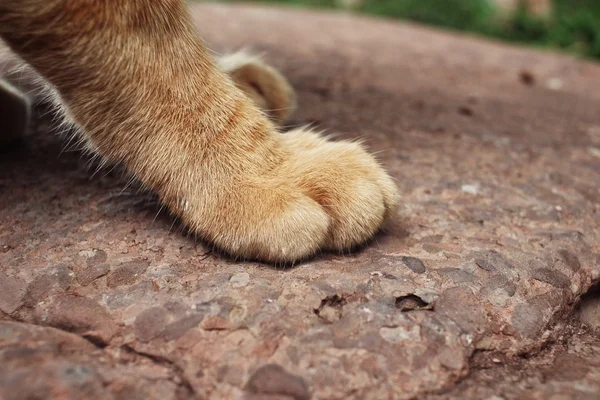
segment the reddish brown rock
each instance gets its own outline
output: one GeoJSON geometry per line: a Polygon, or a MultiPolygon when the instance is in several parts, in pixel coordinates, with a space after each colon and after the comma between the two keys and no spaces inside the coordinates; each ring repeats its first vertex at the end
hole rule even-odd
{"type": "Polygon", "coordinates": [[[251,377],[246,386],[246,390],[252,393],[271,396],[276,395],[289,397],[295,400],[307,400],[311,397],[305,382],[301,378],[289,374],[285,369],[278,365],[274,364],[269,364],[258,369],[251,377]]]}
{"type": "MultiPolygon", "coordinates": [[[[598,222],[600,131],[599,65],[564,56],[517,48],[412,25],[344,15],[241,6],[195,4],[194,20],[212,49],[222,52],[250,45],[287,74],[298,91],[299,110],[292,124],[314,124],[350,139],[363,138],[396,178],[404,202],[384,233],[356,254],[325,254],[289,270],[225,259],[172,227],[173,221],[150,200],[129,189],[118,195],[128,182],[117,173],[99,173],[92,178],[80,153],[61,153],[62,141],[50,134],[46,120],[37,120],[38,132],[23,145],[0,155],[0,267],[0,398],[10,392],[23,398],[54,390],[75,398],[302,398],[307,392],[314,398],[424,398],[433,392],[452,399],[487,398],[506,392],[506,398],[586,397],[599,391],[598,342],[569,317],[582,296],[600,279],[600,226],[598,222]],[[270,382],[258,384],[264,365],[276,365],[282,386],[271,390],[270,382]],[[535,85],[523,85],[517,77],[525,69],[535,76],[535,85]],[[557,362],[583,366],[561,375],[557,362]]],[[[593,327],[596,322],[594,301],[586,300],[584,323],[593,327]]]]}
{"type": "Polygon", "coordinates": [[[73,278],[73,274],[66,264],[60,264],[44,270],[27,286],[27,303],[29,306],[33,306],[53,295],[63,293],[68,289],[73,278]]]}
{"type": "Polygon", "coordinates": [[[107,281],[107,285],[110,287],[116,287],[124,285],[129,285],[137,282],[140,275],[148,268],[149,264],[146,260],[136,261],[138,260],[125,263],[117,268],[108,276],[107,281]]]}
{"type": "Polygon", "coordinates": [[[104,343],[108,343],[115,334],[117,329],[116,325],[112,318],[103,307],[91,299],[85,297],[69,295],[63,295],[56,298],[48,304],[42,304],[36,308],[36,319],[38,323],[55,327],[70,332],[78,333],[84,337],[104,343]]]}
{"type": "Polygon", "coordinates": [[[7,314],[13,313],[21,304],[26,292],[26,286],[25,282],[17,277],[12,277],[0,274],[0,310],[7,314]]]}
{"type": "Polygon", "coordinates": [[[100,264],[98,265],[91,265],[77,272],[76,278],[79,284],[83,286],[87,286],[97,279],[101,277],[106,275],[110,270],[110,266],[107,264],[100,264]]]}
{"type": "Polygon", "coordinates": [[[137,315],[134,324],[135,333],[137,338],[142,341],[147,342],[159,336],[164,330],[168,322],[168,314],[165,309],[158,307],[153,307],[137,315]]]}
{"type": "Polygon", "coordinates": [[[0,398],[9,400],[16,399],[122,399],[147,399],[156,400],[186,398],[193,398],[192,394],[179,382],[175,384],[172,372],[166,365],[150,365],[145,357],[121,351],[102,350],[80,336],[53,328],[36,326],[27,324],[0,321],[0,398]]]}

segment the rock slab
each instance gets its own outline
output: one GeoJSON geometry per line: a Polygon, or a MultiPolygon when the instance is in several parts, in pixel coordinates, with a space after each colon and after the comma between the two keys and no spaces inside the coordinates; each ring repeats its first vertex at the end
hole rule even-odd
{"type": "MultiPolygon", "coordinates": [[[[61,154],[61,140],[48,134],[46,121],[39,119],[35,141],[1,154],[0,167],[0,398],[15,399],[35,397],[105,399],[259,398],[296,399],[408,399],[434,393],[449,393],[484,364],[477,363],[482,353],[508,364],[523,355],[531,356],[569,334],[568,320],[578,301],[600,278],[600,119],[600,66],[559,55],[526,50],[407,24],[343,15],[246,6],[194,5],[193,16],[209,47],[221,53],[249,45],[268,54],[268,59],[290,77],[299,94],[299,109],[294,124],[315,124],[346,138],[363,138],[397,179],[404,203],[385,233],[357,254],[325,255],[288,270],[228,260],[182,234],[154,203],[124,188],[127,181],[108,171],[91,178],[79,153],[61,154]],[[523,73],[536,78],[523,83],[523,73]]],[[[593,352],[565,352],[560,356],[572,364],[578,356],[587,366],[573,371],[577,379],[592,383],[600,371],[593,352]]],[[[556,383],[567,394],[575,395],[574,386],[556,383]]]]}

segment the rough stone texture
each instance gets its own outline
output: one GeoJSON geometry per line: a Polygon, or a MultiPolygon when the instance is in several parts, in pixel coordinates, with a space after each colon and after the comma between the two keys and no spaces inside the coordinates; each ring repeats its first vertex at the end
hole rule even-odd
{"type": "Polygon", "coordinates": [[[532,358],[526,357],[518,359],[510,358],[500,351],[476,353],[471,360],[471,375],[450,389],[423,396],[424,400],[484,399],[491,400],[514,399],[541,400],[596,400],[600,391],[600,338],[575,325],[566,329],[556,342],[532,358]]]}
{"type": "MultiPolygon", "coordinates": [[[[279,399],[406,399],[415,397],[484,398],[591,398],[600,388],[599,342],[568,320],[578,301],[600,277],[600,66],[563,56],[525,50],[410,25],[347,16],[239,6],[199,5],[194,8],[195,19],[210,47],[220,52],[250,45],[262,51],[289,76],[300,95],[296,124],[317,124],[346,138],[363,138],[389,168],[403,193],[403,206],[386,232],[361,251],[350,255],[324,255],[289,270],[226,260],[188,237],[153,202],[135,192],[117,172],[103,171],[93,175],[78,152],[61,153],[61,140],[44,134],[0,156],[0,397],[10,399],[49,397],[100,399],[266,398],[279,399]],[[548,367],[520,374],[524,356],[548,367]],[[523,74],[536,78],[524,85],[523,74]]],[[[41,119],[37,131],[49,130],[41,119]]]]}

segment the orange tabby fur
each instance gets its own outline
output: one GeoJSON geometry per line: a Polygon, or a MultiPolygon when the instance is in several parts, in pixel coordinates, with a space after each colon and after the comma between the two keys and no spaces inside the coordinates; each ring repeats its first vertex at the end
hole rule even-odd
{"type": "MultiPolygon", "coordinates": [[[[312,132],[297,130],[282,135],[251,100],[253,84],[246,88],[243,83],[252,80],[247,75],[236,85],[216,64],[197,35],[182,0],[0,0],[0,35],[13,51],[34,68],[59,94],[66,116],[78,125],[89,147],[110,162],[118,162],[158,196],[192,231],[233,256],[275,262],[293,262],[311,255],[321,249],[347,250],[370,239],[386,218],[393,213],[398,202],[398,193],[393,181],[375,160],[357,143],[329,141],[312,132]]],[[[277,85],[289,101],[289,107],[293,107],[293,98],[285,86],[277,85]]],[[[281,121],[285,114],[274,114],[281,121]]]]}

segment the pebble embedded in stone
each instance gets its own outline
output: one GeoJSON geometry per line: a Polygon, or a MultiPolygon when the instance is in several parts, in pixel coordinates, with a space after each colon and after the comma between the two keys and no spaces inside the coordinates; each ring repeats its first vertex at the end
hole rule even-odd
{"type": "Polygon", "coordinates": [[[246,390],[252,393],[266,395],[273,395],[288,396],[295,400],[310,400],[310,393],[308,387],[303,379],[288,372],[282,367],[276,364],[267,364],[259,369],[251,376],[246,385],[246,390]]]}
{"type": "Polygon", "coordinates": [[[426,270],[426,268],[424,264],[420,259],[413,257],[408,256],[404,256],[403,255],[402,260],[406,267],[407,267],[412,271],[418,274],[423,274],[426,270]]]}
{"type": "Polygon", "coordinates": [[[570,283],[570,279],[564,274],[558,271],[548,268],[536,268],[531,274],[534,279],[547,283],[555,287],[560,288],[564,288],[569,287],[570,283]]]}
{"type": "Polygon", "coordinates": [[[144,311],[137,316],[133,325],[136,337],[143,342],[147,342],[155,338],[159,337],[164,330],[168,320],[168,313],[164,308],[158,307],[154,307],[144,311]]]}
{"type": "Polygon", "coordinates": [[[231,281],[230,282],[234,288],[239,288],[244,287],[248,285],[250,281],[250,276],[247,272],[243,272],[241,273],[237,273],[232,276],[229,281],[231,281]]]}
{"type": "Polygon", "coordinates": [[[83,286],[87,286],[97,279],[108,274],[110,270],[110,266],[107,264],[94,264],[76,272],[76,279],[79,284],[83,286]]]}
{"type": "Polygon", "coordinates": [[[93,300],[85,297],[72,295],[65,295],[57,297],[49,306],[43,305],[40,306],[37,314],[39,323],[59,328],[71,332],[77,333],[82,335],[107,344],[117,331],[116,323],[103,307],[93,300]]]}
{"type": "Polygon", "coordinates": [[[25,282],[17,277],[12,277],[0,274],[0,310],[7,314],[13,313],[21,304],[26,292],[26,286],[25,282]]]}
{"type": "Polygon", "coordinates": [[[107,283],[108,287],[113,288],[125,285],[130,285],[138,281],[140,277],[146,270],[150,264],[148,261],[137,260],[124,263],[109,274],[107,278],[107,283]]]}

